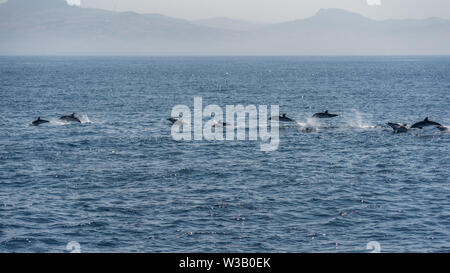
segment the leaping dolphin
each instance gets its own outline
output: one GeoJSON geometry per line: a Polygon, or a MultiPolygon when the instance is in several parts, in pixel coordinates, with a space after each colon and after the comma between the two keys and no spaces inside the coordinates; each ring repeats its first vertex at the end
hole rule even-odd
{"type": "Polygon", "coordinates": [[[180,118],[172,117],[167,119],[167,120],[171,122],[172,124],[176,124],[174,123],[178,122],[182,120],[180,118]]]}
{"type": "Polygon", "coordinates": [[[278,118],[279,121],[288,122],[297,122],[293,119],[286,116],[288,115],[284,113],[285,114],[283,114],[278,117],[275,116],[270,118],[269,120],[278,118]]]}
{"type": "Polygon", "coordinates": [[[37,120],[33,121],[31,125],[35,126],[39,126],[40,124],[49,123],[49,121],[41,119],[42,118],[38,117],[37,120]]]}
{"type": "Polygon", "coordinates": [[[423,121],[419,122],[416,123],[411,126],[411,128],[422,129],[425,127],[430,126],[438,126],[438,127],[442,126],[442,125],[436,122],[432,121],[429,120],[427,116],[423,121]]]}
{"type": "Polygon", "coordinates": [[[387,125],[391,127],[394,131],[394,133],[404,133],[408,131],[407,125],[406,124],[394,123],[387,123],[387,125]]]}
{"type": "Polygon", "coordinates": [[[60,117],[60,120],[62,120],[70,122],[76,122],[81,123],[81,121],[77,116],[76,118],[75,113],[70,114],[72,115],[68,115],[60,117]]]}
{"type": "Polygon", "coordinates": [[[325,112],[320,113],[316,113],[312,116],[315,118],[330,118],[337,117],[340,115],[334,114],[330,114],[327,109],[325,112]]]}

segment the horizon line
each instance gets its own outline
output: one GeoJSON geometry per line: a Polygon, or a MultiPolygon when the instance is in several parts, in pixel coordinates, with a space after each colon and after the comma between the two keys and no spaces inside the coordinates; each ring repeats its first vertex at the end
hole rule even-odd
{"type": "Polygon", "coordinates": [[[104,55],[92,54],[0,54],[0,58],[7,57],[200,57],[198,58],[207,57],[450,57],[450,54],[413,54],[415,55],[407,54],[365,54],[344,55],[336,54],[312,55],[298,55],[294,54],[282,55],[278,55],[274,54],[270,55],[238,55],[216,54],[218,55],[210,54],[204,54],[206,55],[198,54],[158,54],[160,55],[144,54],[140,55],[136,54],[132,55],[133,54],[120,54],[116,55],[106,54],[104,55]]]}

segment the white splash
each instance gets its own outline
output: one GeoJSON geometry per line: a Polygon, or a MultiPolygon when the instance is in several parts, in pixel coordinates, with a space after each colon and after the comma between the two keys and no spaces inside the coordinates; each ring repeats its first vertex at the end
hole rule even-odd
{"type": "Polygon", "coordinates": [[[67,4],[71,6],[81,6],[81,0],[66,0],[67,4]]]}
{"type": "Polygon", "coordinates": [[[82,124],[92,123],[88,116],[89,115],[83,114],[79,117],[79,118],[82,124]]]}
{"type": "Polygon", "coordinates": [[[318,119],[310,117],[309,116],[306,120],[306,122],[297,122],[297,124],[300,128],[302,132],[317,132],[320,125],[320,123],[318,119]]]}
{"type": "Polygon", "coordinates": [[[381,6],[381,0],[367,0],[367,4],[370,6],[381,6]]]}
{"type": "Polygon", "coordinates": [[[376,127],[367,120],[371,120],[370,119],[367,114],[362,113],[357,110],[353,110],[351,115],[347,116],[344,117],[344,122],[346,122],[349,127],[363,129],[367,129],[374,128],[376,127]]]}

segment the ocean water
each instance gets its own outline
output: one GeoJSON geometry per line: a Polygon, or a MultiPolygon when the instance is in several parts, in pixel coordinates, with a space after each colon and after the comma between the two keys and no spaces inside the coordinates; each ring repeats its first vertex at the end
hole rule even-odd
{"type": "Polygon", "coordinates": [[[379,242],[382,252],[450,252],[450,134],[433,128],[397,134],[385,126],[386,122],[414,123],[427,117],[448,126],[450,122],[450,57],[0,57],[0,252],[66,252],[68,242],[79,242],[82,252],[370,252],[365,248],[370,241],[379,242]],[[171,124],[166,121],[175,105],[184,104],[192,107],[195,95],[203,98],[203,104],[232,105],[279,105],[280,111],[296,119],[298,124],[282,124],[279,149],[272,152],[261,152],[258,142],[244,141],[174,141],[171,136],[171,124]],[[311,121],[310,115],[327,109],[341,116],[331,120],[311,121]],[[81,117],[82,125],[59,122],[58,117],[73,112],[81,117]],[[39,116],[52,122],[36,127],[29,124],[39,116]],[[316,132],[304,133],[305,126],[316,128],[316,132]]]}

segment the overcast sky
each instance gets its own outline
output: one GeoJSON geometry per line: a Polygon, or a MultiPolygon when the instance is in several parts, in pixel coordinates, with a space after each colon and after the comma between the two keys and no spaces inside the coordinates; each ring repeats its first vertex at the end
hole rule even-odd
{"type": "Polygon", "coordinates": [[[319,8],[341,8],[360,13],[368,17],[376,19],[403,18],[417,18],[438,17],[450,19],[450,0],[68,0],[71,1],[80,1],[84,7],[92,7],[120,11],[128,11],[130,10],[141,13],[158,13],[173,17],[188,19],[202,19],[214,17],[227,17],[254,21],[267,22],[279,22],[292,20],[312,16],[319,8]]]}

